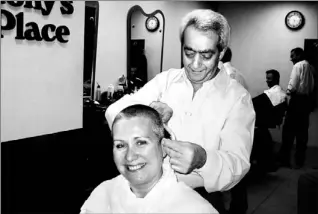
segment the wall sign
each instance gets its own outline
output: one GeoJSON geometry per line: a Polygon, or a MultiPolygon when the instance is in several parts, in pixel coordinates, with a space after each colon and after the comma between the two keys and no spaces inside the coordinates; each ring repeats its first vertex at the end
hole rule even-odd
{"type": "MultiPolygon", "coordinates": [[[[46,24],[40,29],[36,22],[32,22],[24,23],[24,12],[20,12],[16,14],[4,9],[1,9],[2,19],[5,17],[7,19],[5,24],[1,23],[1,31],[12,30],[16,29],[16,34],[15,39],[20,40],[26,40],[33,41],[31,40],[40,41],[45,40],[43,41],[52,42],[56,40],[62,43],[66,43],[69,41],[62,36],[70,36],[70,31],[68,27],[64,25],[56,26],[53,24],[46,24]],[[48,33],[53,33],[53,36],[52,36],[48,33]]],[[[73,14],[74,8],[71,1],[1,1],[1,5],[7,4],[13,7],[32,9],[41,11],[42,16],[47,16],[50,14],[55,3],[60,5],[60,9],[61,15],[68,15],[73,14]]],[[[1,38],[5,37],[1,32],[1,38]]],[[[26,11],[29,12],[30,10],[26,11]]]]}

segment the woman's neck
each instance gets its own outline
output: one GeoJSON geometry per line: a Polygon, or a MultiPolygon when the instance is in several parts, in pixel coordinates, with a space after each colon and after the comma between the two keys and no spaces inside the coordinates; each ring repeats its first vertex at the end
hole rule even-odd
{"type": "Polygon", "coordinates": [[[156,178],[150,183],[143,184],[136,186],[132,186],[130,187],[131,191],[135,194],[137,198],[143,198],[155,187],[162,177],[163,175],[163,171],[161,171],[160,176],[156,178]]]}

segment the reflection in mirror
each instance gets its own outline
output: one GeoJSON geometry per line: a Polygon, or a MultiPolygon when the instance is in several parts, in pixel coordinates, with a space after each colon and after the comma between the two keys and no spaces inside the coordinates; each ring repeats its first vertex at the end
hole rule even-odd
{"type": "Polygon", "coordinates": [[[96,56],[97,39],[98,27],[98,20],[99,6],[98,1],[85,1],[85,18],[84,41],[84,72],[83,79],[84,77],[83,86],[83,97],[86,98],[93,99],[94,93],[95,72],[96,56]]]}
{"type": "Polygon", "coordinates": [[[145,13],[140,6],[136,5],[129,10],[127,18],[127,68],[128,90],[133,91],[141,87],[156,75],[162,71],[163,46],[164,44],[164,35],[165,21],[163,13],[159,10],[157,10],[149,14],[145,13]]]}

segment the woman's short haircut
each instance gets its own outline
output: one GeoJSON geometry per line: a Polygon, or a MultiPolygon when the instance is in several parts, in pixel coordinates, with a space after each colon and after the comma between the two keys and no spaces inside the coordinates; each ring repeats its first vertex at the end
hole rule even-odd
{"type": "Polygon", "coordinates": [[[182,45],[184,42],[184,33],[185,31],[188,26],[192,26],[196,29],[203,32],[212,31],[216,33],[219,37],[218,45],[217,46],[219,51],[221,51],[227,47],[228,47],[230,38],[230,27],[225,17],[219,13],[213,11],[209,9],[197,9],[185,15],[183,19],[182,20],[180,28],[180,38],[182,45]]]}
{"type": "Polygon", "coordinates": [[[155,134],[158,138],[161,143],[161,140],[164,136],[164,126],[161,118],[159,114],[156,110],[151,107],[145,105],[137,104],[136,105],[132,105],[127,107],[120,112],[118,114],[115,118],[112,126],[112,130],[113,130],[114,124],[120,120],[123,119],[128,119],[138,117],[148,118],[152,123],[152,129],[155,134]]]}

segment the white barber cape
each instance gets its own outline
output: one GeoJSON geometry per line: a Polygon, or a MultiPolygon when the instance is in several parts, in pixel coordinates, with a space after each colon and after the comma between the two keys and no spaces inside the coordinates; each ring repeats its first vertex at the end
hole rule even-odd
{"type": "Polygon", "coordinates": [[[283,90],[279,85],[276,85],[264,91],[265,94],[267,95],[271,102],[273,106],[275,106],[284,102],[287,98],[286,92],[284,91],[283,90]]]}
{"type": "Polygon", "coordinates": [[[196,192],[182,182],[178,182],[176,176],[168,164],[163,164],[163,176],[150,192],[143,198],[137,198],[130,188],[128,181],[121,175],[118,176],[113,179],[104,182],[94,189],[90,196],[85,202],[81,208],[81,214],[85,214],[92,213],[96,214],[101,213],[210,213],[215,214],[219,213],[214,209],[210,203],[203,198],[196,192]]]}

